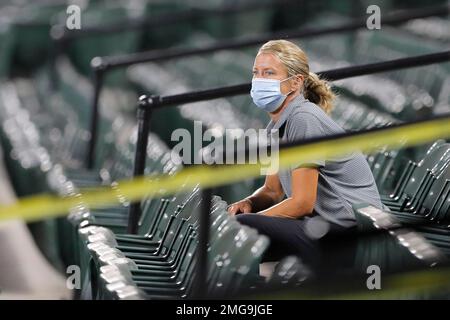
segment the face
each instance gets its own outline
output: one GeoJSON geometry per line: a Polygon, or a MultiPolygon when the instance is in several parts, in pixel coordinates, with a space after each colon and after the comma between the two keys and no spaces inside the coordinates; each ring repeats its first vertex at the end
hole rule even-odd
{"type": "MultiPolygon", "coordinates": [[[[253,78],[259,78],[270,79],[283,80],[288,78],[289,76],[286,68],[280,60],[274,55],[270,53],[261,53],[256,56],[253,68],[253,78]]],[[[297,74],[297,76],[285,81],[281,82],[281,86],[280,88],[282,94],[287,94],[290,92],[295,92],[301,88],[303,76],[297,74]]]]}

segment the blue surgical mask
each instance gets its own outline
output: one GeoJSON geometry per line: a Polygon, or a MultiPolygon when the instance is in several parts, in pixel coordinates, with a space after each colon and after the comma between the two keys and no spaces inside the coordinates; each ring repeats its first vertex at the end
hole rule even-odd
{"type": "Polygon", "coordinates": [[[252,79],[252,86],[250,94],[254,102],[257,107],[264,110],[268,112],[273,112],[279,108],[282,104],[286,98],[289,93],[285,95],[281,93],[281,82],[285,81],[291,78],[291,76],[283,80],[259,78],[252,79]]]}

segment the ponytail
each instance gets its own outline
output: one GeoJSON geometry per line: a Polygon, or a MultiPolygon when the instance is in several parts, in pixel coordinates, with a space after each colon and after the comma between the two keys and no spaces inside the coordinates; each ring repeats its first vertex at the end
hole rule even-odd
{"type": "Polygon", "coordinates": [[[309,72],[309,76],[305,80],[305,87],[304,94],[305,98],[316,104],[324,110],[328,114],[332,111],[333,107],[333,101],[336,97],[327,81],[320,79],[318,75],[312,72],[309,72]]]}

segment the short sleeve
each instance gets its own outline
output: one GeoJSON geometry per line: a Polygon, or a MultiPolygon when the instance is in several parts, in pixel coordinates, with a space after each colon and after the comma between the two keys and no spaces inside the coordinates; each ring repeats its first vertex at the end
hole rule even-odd
{"type": "MultiPolygon", "coordinates": [[[[301,112],[295,113],[288,119],[286,126],[286,137],[288,142],[300,140],[306,140],[323,136],[325,135],[324,127],[320,120],[314,115],[306,112],[301,112]]],[[[293,169],[304,167],[321,167],[325,166],[325,160],[319,159],[306,162],[300,162],[291,168],[293,169]]]]}

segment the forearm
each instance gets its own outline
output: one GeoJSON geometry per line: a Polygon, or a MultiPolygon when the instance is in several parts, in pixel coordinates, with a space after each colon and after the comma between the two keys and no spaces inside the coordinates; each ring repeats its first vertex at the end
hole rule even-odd
{"type": "Polygon", "coordinates": [[[272,192],[267,188],[267,187],[263,186],[258,189],[251,195],[246,198],[246,199],[251,200],[250,201],[252,205],[252,211],[254,212],[258,212],[266,209],[274,205],[280,201],[279,196],[272,192]]]}
{"type": "Polygon", "coordinates": [[[291,218],[295,219],[312,214],[312,209],[303,205],[302,201],[299,201],[292,198],[288,198],[270,207],[265,210],[258,212],[264,215],[276,217],[291,218]]]}

